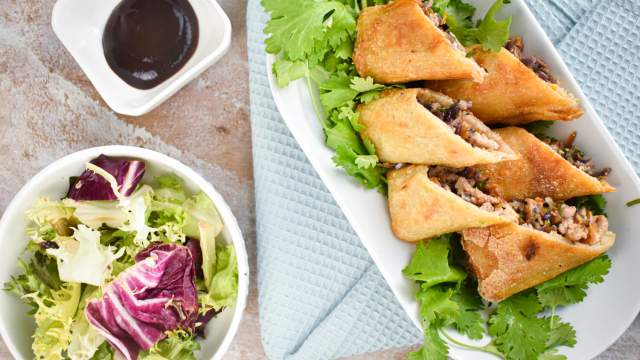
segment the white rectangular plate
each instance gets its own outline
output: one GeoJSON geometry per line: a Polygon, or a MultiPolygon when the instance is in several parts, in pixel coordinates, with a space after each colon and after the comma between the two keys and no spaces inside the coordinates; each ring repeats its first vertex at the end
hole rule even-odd
{"type": "MultiPolygon", "coordinates": [[[[578,130],[577,145],[586,151],[599,166],[611,166],[613,170],[608,181],[617,188],[617,192],[606,195],[611,230],[617,233],[617,242],[609,253],[613,261],[613,267],[605,282],[590,289],[589,295],[583,303],[559,309],[558,314],[576,328],[578,342],[574,348],[562,348],[561,352],[573,359],[591,359],[606,349],[626,330],[640,310],[640,289],[637,285],[637,263],[640,258],[640,242],[636,240],[640,231],[640,206],[629,208],[624,204],[628,201],[640,197],[640,181],[574,79],[552,44],[526,5],[523,0],[515,0],[504,8],[501,16],[513,15],[511,34],[523,36],[527,54],[535,54],[546,61],[563,86],[579,98],[585,111],[580,119],[568,123],[558,122],[552,127],[551,134],[561,138],[573,130],[578,130]]],[[[284,88],[278,88],[270,69],[275,57],[270,56],[267,63],[274,100],[286,124],[358,235],[401,304],[416,326],[420,327],[414,284],[403,277],[401,271],[410,259],[415,246],[396,239],[390,229],[389,217],[385,198],[375,191],[366,189],[341,170],[335,167],[331,159],[334,152],[325,145],[321,126],[314,112],[308,89],[304,81],[299,80],[284,88]]],[[[495,359],[492,355],[466,350],[451,346],[451,356],[457,359],[495,359]]],[[[467,0],[478,8],[477,14],[484,14],[493,1],[467,0]]]]}

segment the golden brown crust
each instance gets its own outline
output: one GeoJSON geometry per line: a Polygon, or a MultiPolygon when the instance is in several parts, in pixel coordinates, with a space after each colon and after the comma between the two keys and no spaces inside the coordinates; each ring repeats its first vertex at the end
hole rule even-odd
{"type": "Polygon", "coordinates": [[[399,239],[410,242],[414,242],[451,232],[459,231],[472,227],[480,227],[510,221],[493,213],[482,210],[451,192],[434,183],[428,178],[428,166],[407,166],[397,170],[390,170],[387,175],[389,188],[388,195],[388,200],[392,231],[399,239]]]}
{"type": "Polygon", "coordinates": [[[385,5],[369,7],[361,12],[357,25],[357,35],[353,59],[358,73],[363,77],[372,76],[376,82],[386,84],[407,82],[421,80],[460,79],[473,79],[480,82],[486,73],[471,59],[466,57],[464,51],[456,50],[448,39],[446,34],[428,19],[421,7],[419,0],[397,0],[385,5]]]}
{"type": "Polygon", "coordinates": [[[488,180],[488,185],[493,186],[505,199],[510,200],[538,197],[550,197],[557,200],[562,200],[580,196],[597,194],[615,191],[615,189],[606,182],[591,176],[575,167],[552,149],[551,147],[523,129],[514,127],[494,130],[520,157],[519,159],[474,167],[488,180]]]}
{"type": "Polygon", "coordinates": [[[474,58],[479,65],[486,69],[488,73],[484,80],[481,84],[465,80],[457,80],[430,82],[427,86],[444,93],[454,98],[467,100],[473,103],[472,110],[477,117],[487,124],[519,125],[538,120],[572,120],[582,115],[583,111],[575,98],[557,85],[546,82],[540,78],[509,51],[503,48],[498,52],[486,52],[477,47],[469,49],[475,52],[474,58]]]}
{"type": "Polygon", "coordinates": [[[555,277],[563,272],[587,262],[605,252],[612,246],[615,240],[615,234],[611,232],[606,233],[600,243],[592,246],[580,243],[573,244],[559,235],[546,233],[512,223],[506,223],[483,228],[463,230],[463,247],[469,257],[469,264],[479,283],[479,292],[481,296],[489,301],[500,301],[514,294],[539,284],[555,277]]]}
{"type": "Polygon", "coordinates": [[[385,91],[378,99],[370,103],[358,106],[359,121],[364,127],[360,134],[366,139],[372,140],[378,156],[382,162],[436,165],[444,165],[452,167],[461,167],[498,162],[517,158],[509,146],[478,120],[474,119],[474,125],[491,136],[501,147],[495,151],[485,150],[471,145],[453,132],[450,127],[430,112],[418,102],[417,98],[420,92],[431,92],[423,89],[395,89],[385,91]]]}

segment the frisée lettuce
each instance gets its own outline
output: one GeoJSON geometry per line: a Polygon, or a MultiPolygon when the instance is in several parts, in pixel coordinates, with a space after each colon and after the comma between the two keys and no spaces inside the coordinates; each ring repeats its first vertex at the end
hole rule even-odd
{"type": "Polygon", "coordinates": [[[234,247],[227,244],[221,233],[224,226],[213,202],[203,193],[189,194],[180,178],[167,173],[143,184],[145,163],[139,160],[101,156],[90,162],[80,176],[71,179],[68,195],[60,200],[44,198],[38,200],[25,215],[30,222],[26,231],[29,241],[18,263],[23,271],[4,284],[5,291],[16,295],[29,306],[36,325],[32,347],[35,359],[52,359],[93,360],[122,358],[131,359],[194,359],[199,346],[196,337],[206,335],[203,326],[226,308],[234,306],[237,295],[238,270],[234,247]]]}

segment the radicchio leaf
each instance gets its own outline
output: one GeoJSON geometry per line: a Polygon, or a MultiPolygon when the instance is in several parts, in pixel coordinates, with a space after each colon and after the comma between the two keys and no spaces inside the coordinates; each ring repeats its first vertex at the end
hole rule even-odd
{"type": "Polygon", "coordinates": [[[194,260],[194,265],[196,269],[196,276],[201,278],[203,275],[202,267],[203,259],[202,252],[199,241],[197,239],[187,238],[187,242],[186,242],[185,246],[190,250],[194,260]]]}
{"type": "Polygon", "coordinates": [[[138,353],[151,347],[166,336],[165,332],[178,329],[193,331],[198,315],[197,291],[195,284],[195,268],[191,252],[185,245],[154,243],[136,256],[136,264],[122,272],[113,282],[103,289],[103,298],[92,301],[87,305],[85,313],[91,324],[119,351],[129,360],[137,359],[138,353]]]}
{"type": "MultiPolygon", "coordinates": [[[[137,185],[144,175],[145,169],[145,165],[144,161],[131,159],[112,157],[101,155],[90,163],[102,169],[113,176],[117,183],[119,193],[124,196],[129,196],[135,190],[137,185]]],[[[66,197],[75,200],[117,200],[118,196],[113,191],[111,185],[102,175],[98,174],[93,171],[86,169],[76,180],[71,183],[66,197]]]]}

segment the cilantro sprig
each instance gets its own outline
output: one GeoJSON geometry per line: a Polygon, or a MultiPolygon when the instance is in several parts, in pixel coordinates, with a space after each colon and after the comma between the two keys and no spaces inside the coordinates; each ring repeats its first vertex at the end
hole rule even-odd
{"type": "Polygon", "coordinates": [[[510,27],[512,21],[511,17],[501,20],[496,20],[495,16],[502,8],[504,4],[509,4],[511,0],[497,0],[487,12],[483,19],[474,24],[473,19],[476,9],[475,7],[460,0],[435,0],[432,6],[434,10],[445,19],[445,22],[449,29],[463,45],[468,46],[476,44],[480,44],[484,50],[496,52],[500,50],[509,39],[510,27]]]}
{"type": "Polygon", "coordinates": [[[308,87],[314,109],[322,125],[327,146],[334,150],[333,162],[368,188],[378,188],[381,192],[386,193],[385,168],[380,166],[373,144],[364,140],[360,135],[363,127],[358,121],[357,105],[375,100],[386,86],[374,83],[373,78],[361,78],[357,74],[351,60],[356,30],[356,17],[360,10],[369,5],[385,3],[387,1],[359,1],[296,0],[292,1],[272,0],[262,0],[263,7],[271,13],[271,19],[264,31],[270,35],[265,42],[267,52],[278,56],[272,68],[279,86],[286,86],[292,81],[303,78],[308,87]]]}
{"type": "Polygon", "coordinates": [[[480,312],[488,308],[478,294],[474,280],[465,271],[460,263],[459,235],[447,234],[427,241],[418,243],[413,257],[403,271],[404,276],[415,281],[419,287],[416,296],[419,306],[419,312],[424,330],[424,344],[419,350],[408,355],[409,360],[447,360],[449,343],[463,348],[491,353],[502,359],[527,360],[533,359],[552,360],[562,360],[567,358],[557,352],[560,346],[573,347],[576,343],[576,333],[571,325],[562,321],[555,313],[556,307],[579,303],[585,298],[588,285],[602,283],[612,264],[606,255],[597,258],[581,266],[566,272],[555,278],[500,302],[485,321],[480,312]],[[482,339],[486,333],[492,339],[487,345],[479,346],[464,343],[449,334],[452,328],[471,339],[482,339]]]}

